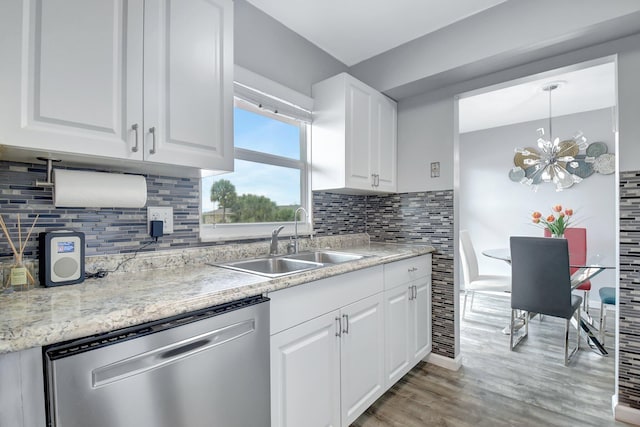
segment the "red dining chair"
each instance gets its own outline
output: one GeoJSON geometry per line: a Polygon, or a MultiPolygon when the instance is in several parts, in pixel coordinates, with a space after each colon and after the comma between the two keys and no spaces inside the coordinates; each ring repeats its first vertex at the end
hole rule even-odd
{"type": "MultiPolygon", "coordinates": [[[[564,236],[567,240],[569,251],[570,265],[586,265],[587,251],[586,228],[567,228],[564,232],[564,236]]],[[[575,289],[584,291],[583,308],[584,312],[588,314],[588,309],[589,293],[591,289],[591,281],[586,281],[575,289]]],[[[544,229],[544,237],[550,237],[551,235],[549,229],[544,229]]],[[[573,274],[578,268],[574,267],[570,267],[570,274],[573,274]]]]}

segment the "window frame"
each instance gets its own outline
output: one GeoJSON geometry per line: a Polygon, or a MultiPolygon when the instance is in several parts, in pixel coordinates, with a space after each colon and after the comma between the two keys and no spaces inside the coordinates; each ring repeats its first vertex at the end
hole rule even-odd
{"type": "MultiPolygon", "coordinates": [[[[312,234],[311,189],[310,134],[310,124],[305,122],[263,109],[249,102],[236,97],[233,106],[298,127],[300,136],[300,159],[294,159],[243,148],[234,148],[234,159],[266,164],[275,166],[286,167],[300,170],[300,205],[307,213],[306,217],[301,211],[299,218],[297,230],[299,236],[307,236],[312,234]]],[[[293,236],[295,232],[295,221],[277,222],[247,223],[203,224],[202,219],[203,210],[202,199],[209,190],[204,188],[204,175],[200,181],[200,207],[199,212],[200,234],[200,241],[205,242],[243,240],[257,239],[271,237],[272,231],[281,225],[285,227],[280,233],[281,237],[293,236]]]]}

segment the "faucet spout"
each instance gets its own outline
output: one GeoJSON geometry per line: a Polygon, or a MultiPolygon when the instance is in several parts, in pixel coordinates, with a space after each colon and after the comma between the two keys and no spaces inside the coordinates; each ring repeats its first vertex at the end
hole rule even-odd
{"type": "Polygon", "coordinates": [[[294,214],[294,236],[295,234],[294,241],[294,252],[296,255],[299,251],[299,246],[298,227],[298,212],[302,211],[305,215],[305,219],[307,219],[308,215],[308,213],[304,207],[300,207],[298,208],[297,208],[294,214]]]}
{"type": "Polygon", "coordinates": [[[278,249],[278,234],[284,229],[284,225],[277,227],[272,231],[270,246],[270,255],[277,255],[278,249]]]}

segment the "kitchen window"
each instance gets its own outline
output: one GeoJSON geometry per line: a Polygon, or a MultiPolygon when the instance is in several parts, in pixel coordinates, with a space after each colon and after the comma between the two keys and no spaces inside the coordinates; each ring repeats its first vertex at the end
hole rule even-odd
{"type": "MultiPolygon", "coordinates": [[[[285,226],[280,236],[293,235],[294,225],[294,214],[297,208],[304,207],[308,213],[310,204],[308,154],[308,122],[278,111],[278,106],[236,98],[234,110],[234,139],[235,153],[234,172],[201,178],[201,201],[200,236],[203,241],[251,239],[270,236],[273,229],[281,224],[285,226]]],[[[298,212],[298,234],[309,234],[311,230],[311,218],[305,216],[303,212],[298,212]]]]}

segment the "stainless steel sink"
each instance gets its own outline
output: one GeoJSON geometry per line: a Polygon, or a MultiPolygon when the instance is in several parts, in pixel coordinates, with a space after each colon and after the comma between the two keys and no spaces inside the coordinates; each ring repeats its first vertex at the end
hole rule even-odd
{"type": "Polygon", "coordinates": [[[337,264],[361,259],[365,256],[362,255],[328,251],[315,251],[313,252],[306,252],[289,255],[284,255],[287,259],[302,260],[315,262],[325,264],[337,264]]]}
{"type": "Polygon", "coordinates": [[[213,264],[217,266],[243,272],[261,275],[268,277],[278,277],[301,272],[330,265],[337,264],[362,259],[364,255],[330,251],[314,251],[312,252],[304,252],[296,254],[284,255],[273,257],[242,260],[220,264],[213,264]]]}
{"type": "Polygon", "coordinates": [[[294,259],[290,259],[282,257],[275,257],[271,258],[264,258],[244,260],[222,264],[218,264],[217,266],[244,272],[262,275],[268,277],[277,277],[309,270],[324,266],[320,263],[294,259]]]}

